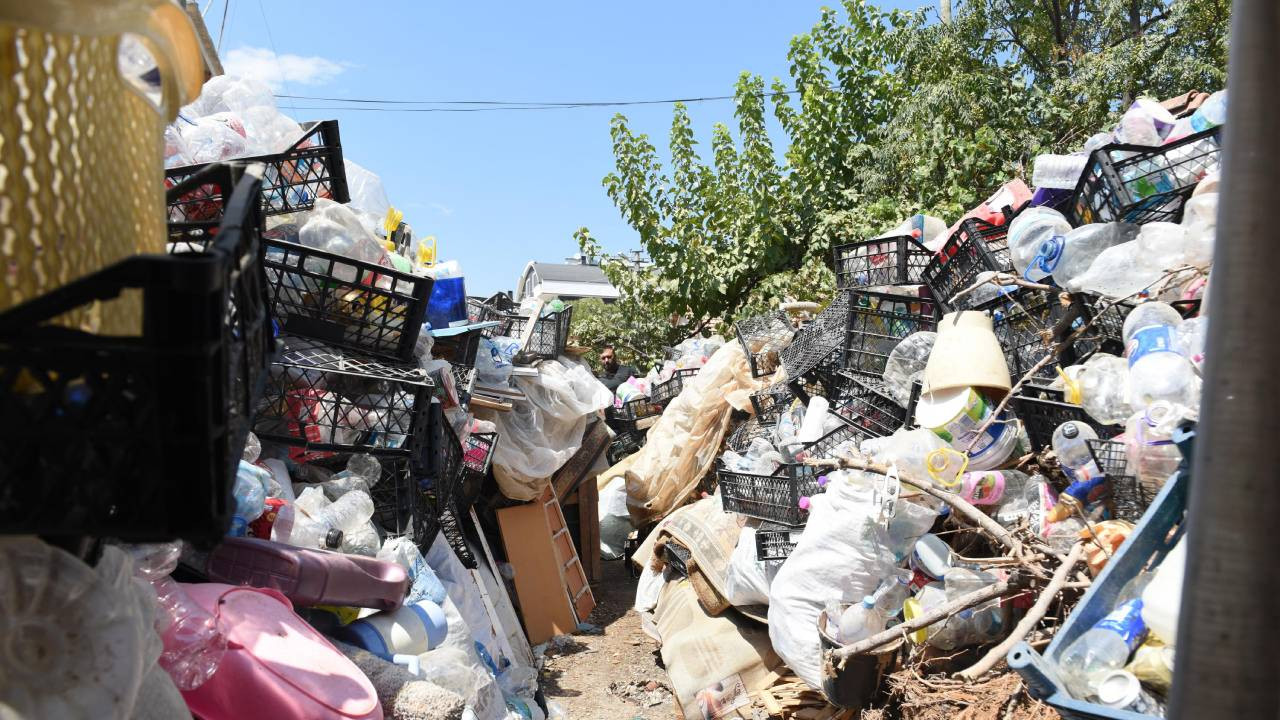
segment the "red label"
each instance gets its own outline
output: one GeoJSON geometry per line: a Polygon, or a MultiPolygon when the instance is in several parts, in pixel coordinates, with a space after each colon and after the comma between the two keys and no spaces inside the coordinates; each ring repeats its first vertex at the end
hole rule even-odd
{"type": "Polygon", "coordinates": [[[263,514],[248,525],[248,534],[253,537],[267,540],[271,540],[271,531],[281,509],[287,502],[278,498],[267,498],[263,514]]]}

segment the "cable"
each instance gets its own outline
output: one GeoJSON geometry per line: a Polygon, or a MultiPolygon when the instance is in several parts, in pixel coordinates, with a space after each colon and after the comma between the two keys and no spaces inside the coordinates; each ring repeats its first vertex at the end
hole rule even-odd
{"type": "MultiPolygon", "coordinates": [[[[271,47],[273,55],[279,70],[280,64],[279,56],[265,11],[262,0],[258,0],[259,7],[263,22],[271,47]]],[[[280,70],[280,81],[287,91],[288,87],[284,72],[280,70]]],[[[290,106],[296,116],[298,109],[291,99],[290,106]]],[[[279,96],[288,98],[292,96],[279,96]]]]}
{"type": "Polygon", "coordinates": [[[221,45],[225,33],[225,29],[231,0],[225,0],[224,8],[220,24],[218,40],[216,48],[216,52],[220,54],[221,45]]]}
{"type": "MultiPolygon", "coordinates": [[[[474,112],[510,110],[545,110],[591,108],[683,103],[694,103],[737,99],[735,95],[697,97],[649,100],[613,101],[554,101],[540,102],[518,101],[467,100],[389,100],[308,96],[302,95],[276,94],[277,98],[293,100],[308,100],[320,102],[333,102],[396,106],[411,105],[478,106],[481,107],[330,107],[300,107],[294,109],[323,110],[344,110],[374,112],[474,112]]],[[[769,98],[800,93],[798,89],[752,94],[756,97],[769,98]]]]}

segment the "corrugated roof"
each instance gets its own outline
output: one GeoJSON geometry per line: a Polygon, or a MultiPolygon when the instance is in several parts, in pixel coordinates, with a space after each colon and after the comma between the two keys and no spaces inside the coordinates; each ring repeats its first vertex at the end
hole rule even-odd
{"type": "Polygon", "coordinates": [[[599,266],[580,264],[566,264],[544,263],[534,262],[533,269],[540,281],[561,282],[594,283],[610,283],[599,266]]]}

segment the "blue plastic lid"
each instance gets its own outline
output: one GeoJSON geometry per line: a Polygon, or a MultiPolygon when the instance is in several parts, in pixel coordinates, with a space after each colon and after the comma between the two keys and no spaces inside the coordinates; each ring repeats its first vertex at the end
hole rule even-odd
{"type": "Polygon", "coordinates": [[[875,607],[876,601],[874,597],[870,595],[865,595],[861,602],[862,606],[867,609],[871,609],[875,607]]]}

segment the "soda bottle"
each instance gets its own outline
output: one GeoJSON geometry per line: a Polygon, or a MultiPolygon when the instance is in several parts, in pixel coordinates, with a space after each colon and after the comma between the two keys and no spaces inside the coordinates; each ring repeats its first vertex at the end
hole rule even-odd
{"type": "Polygon", "coordinates": [[[1194,408],[1198,407],[1200,383],[1191,364],[1178,350],[1180,346],[1177,330],[1183,319],[1174,308],[1163,302],[1147,302],[1139,305],[1130,312],[1123,325],[1123,334],[1130,371],[1130,400],[1135,410],[1143,409],[1157,401],[1164,400],[1194,408]]]}
{"type": "Polygon", "coordinates": [[[884,629],[886,624],[885,614],[876,607],[876,599],[869,595],[864,597],[860,603],[853,604],[841,614],[839,625],[839,641],[843,644],[851,644],[876,634],[884,629]]]}
{"type": "Polygon", "coordinates": [[[1147,630],[1142,618],[1142,598],[1133,598],[1120,603],[1114,610],[1068,646],[1058,660],[1058,669],[1068,690],[1078,699],[1086,699],[1096,694],[1094,684],[1111,671],[1122,669],[1127,663],[1130,655],[1145,638],[1147,630]]]}

